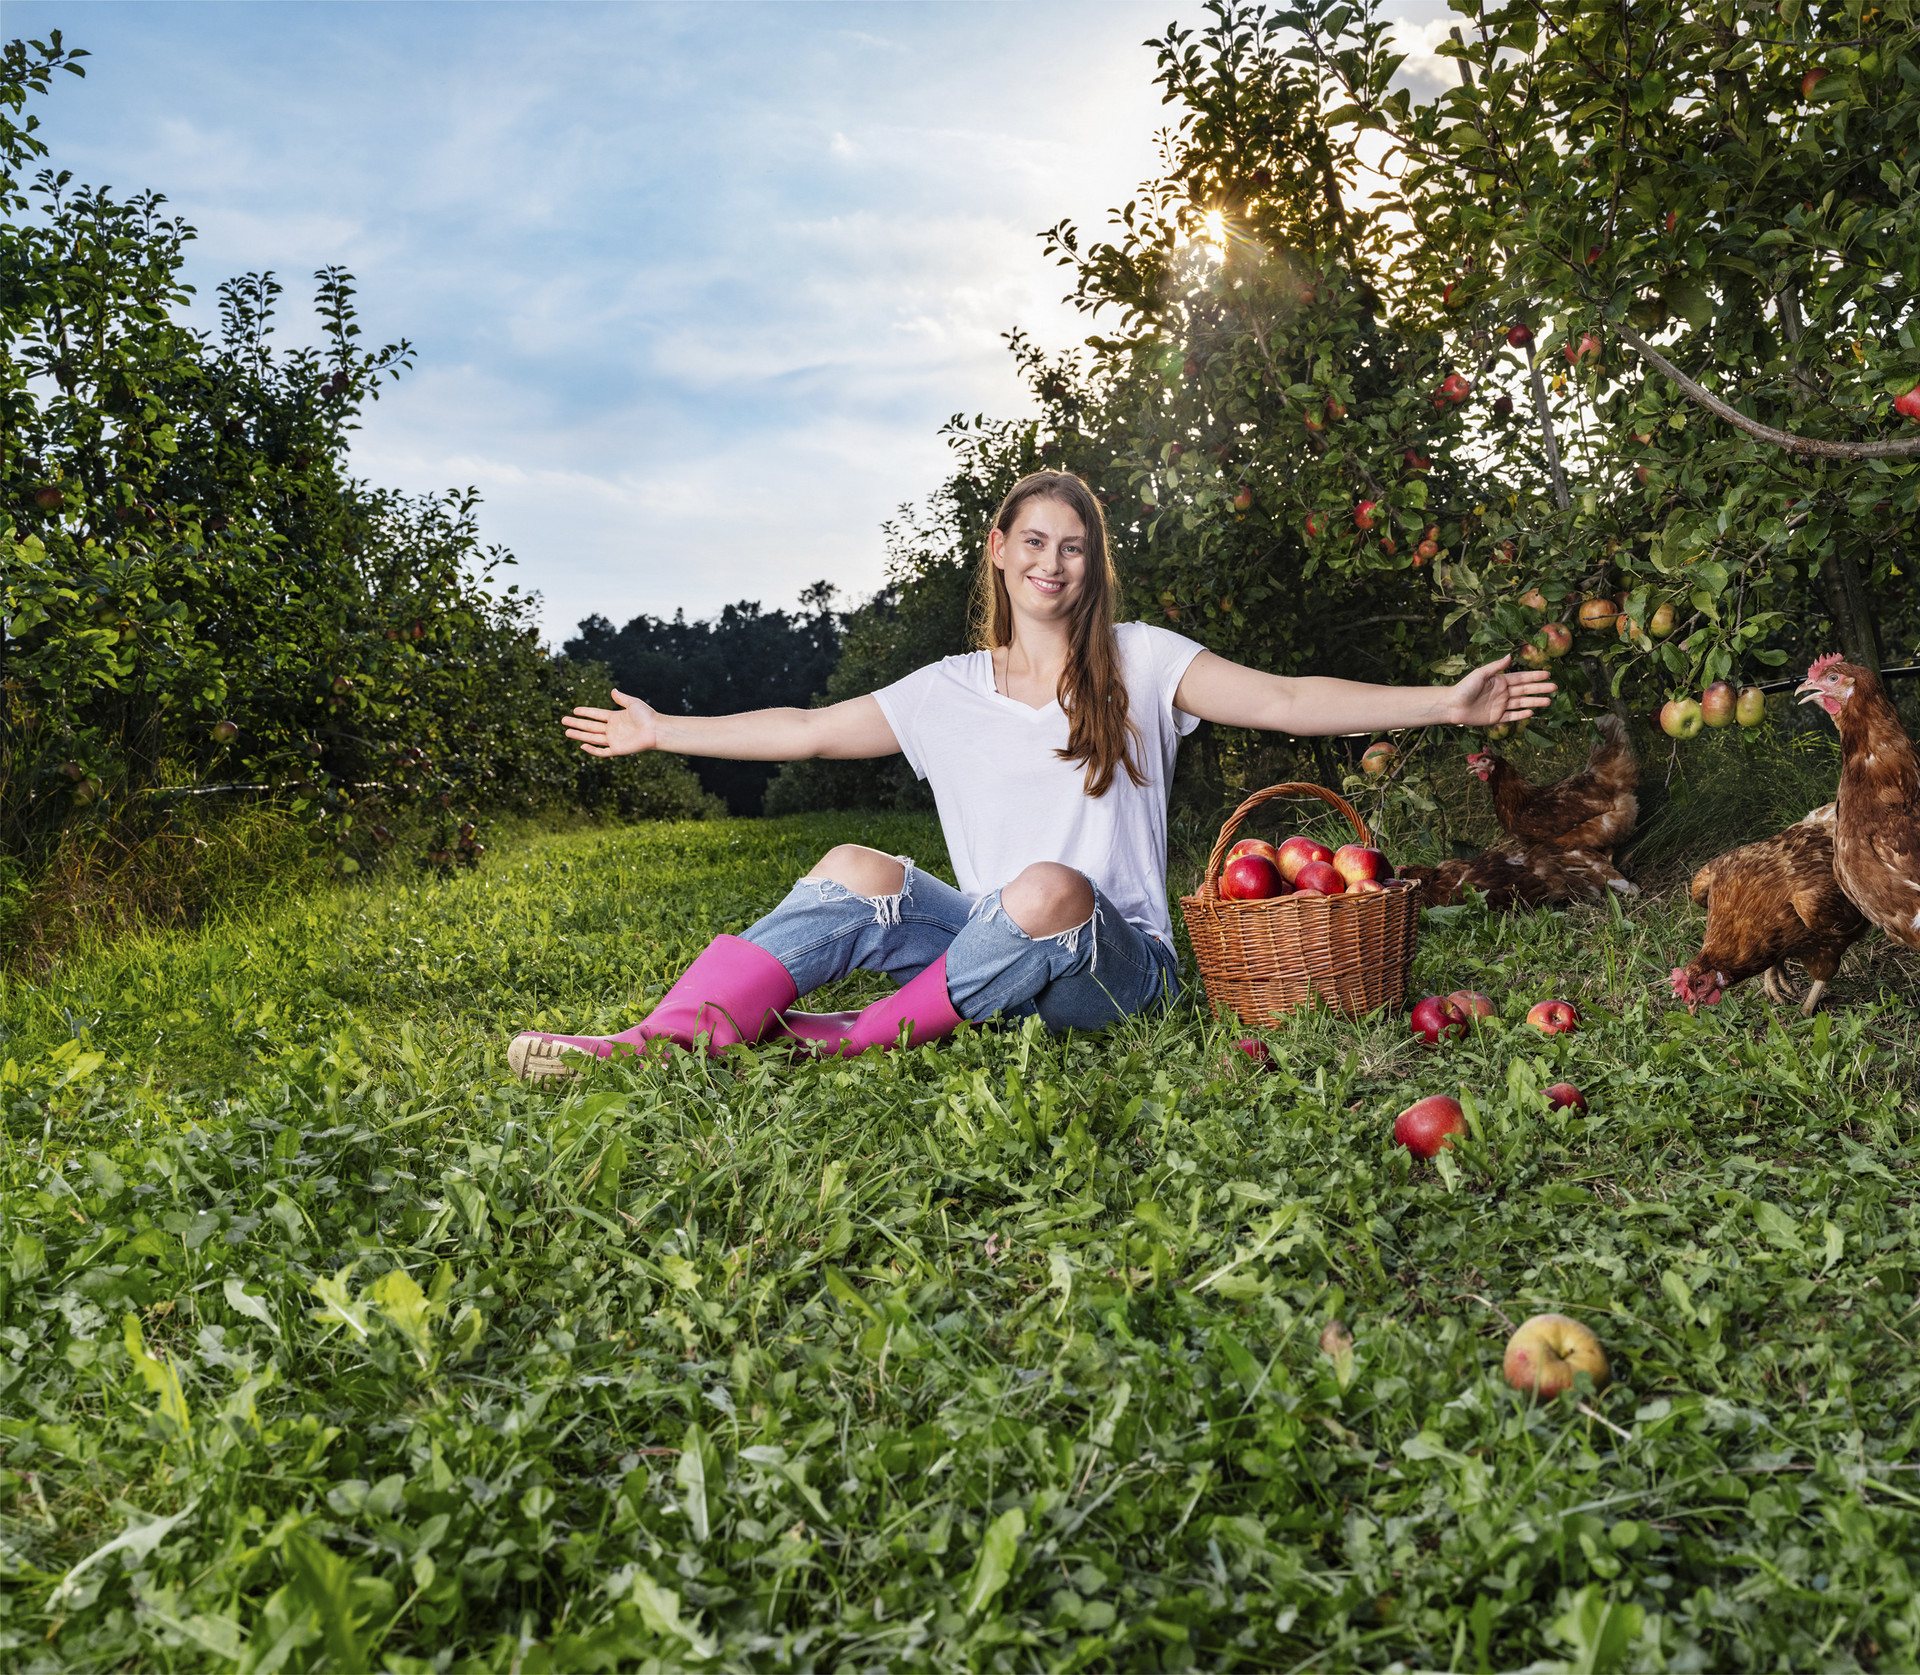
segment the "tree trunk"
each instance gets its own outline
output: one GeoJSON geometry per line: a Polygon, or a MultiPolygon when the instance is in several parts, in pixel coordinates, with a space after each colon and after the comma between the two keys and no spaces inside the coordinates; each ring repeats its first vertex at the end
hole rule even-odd
{"type": "Polygon", "coordinates": [[[1857,565],[1850,554],[1836,549],[1822,564],[1821,575],[1836,633],[1847,661],[1878,671],[1882,667],[1876,623],[1871,601],[1857,565]]]}

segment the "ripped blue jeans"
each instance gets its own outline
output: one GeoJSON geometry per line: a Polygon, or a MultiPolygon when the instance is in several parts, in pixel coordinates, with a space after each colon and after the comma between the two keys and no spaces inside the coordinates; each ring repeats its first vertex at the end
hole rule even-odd
{"type": "Polygon", "coordinates": [[[1123,917],[1094,885],[1094,909],[1088,920],[1057,935],[1031,937],[1002,908],[998,889],[973,903],[962,892],[923,872],[908,857],[896,857],[904,867],[903,887],[895,895],[864,897],[829,879],[801,878],[780,905],[741,935],[773,955],[789,970],[802,996],[857,969],[882,972],[903,984],[945,954],[948,995],[955,1010],[971,1021],[1038,1015],[1050,1030],[1098,1030],[1179,993],[1178,959],[1173,949],[1123,917]]]}

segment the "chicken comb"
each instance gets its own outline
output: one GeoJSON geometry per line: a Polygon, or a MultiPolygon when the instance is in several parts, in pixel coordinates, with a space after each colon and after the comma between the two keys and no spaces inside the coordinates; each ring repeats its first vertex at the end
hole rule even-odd
{"type": "Polygon", "coordinates": [[[1807,678],[1809,682],[1819,680],[1836,665],[1843,661],[1843,653],[1836,652],[1823,655],[1815,660],[1809,668],[1807,678]]]}

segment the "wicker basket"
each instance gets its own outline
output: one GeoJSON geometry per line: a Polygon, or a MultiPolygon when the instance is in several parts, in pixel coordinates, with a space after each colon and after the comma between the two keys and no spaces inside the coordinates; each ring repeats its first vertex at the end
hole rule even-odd
{"type": "Polygon", "coordinates": [[[1415,880],[1394,880],[1383,891],[1332,896],[1304,893],[1256,901],[1224,901],[1218,894],[1219,874],[1239,826],[1252,811],[1275,798],[1304,795],[1319,798],[1347,818],[1360,844],[1371,844],[1371,833],[1354,808],[1337,794],[1311,784],[1293,783],[1271,786],[1246,798],[1222,827],[1198,892],[1180,900],[1208,999],[1216,1011],[1237,1013],[1248,1027],[1257,1028],[1315,1000],[1350,1017],[1404,1005],[1415,946],[1422,886],[1415,880]]]}

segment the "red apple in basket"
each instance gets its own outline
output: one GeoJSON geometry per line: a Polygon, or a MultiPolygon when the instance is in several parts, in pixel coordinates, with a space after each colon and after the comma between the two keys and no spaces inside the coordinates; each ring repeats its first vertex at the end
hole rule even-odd
{"type": "Polygon", "coordinates": [[[1348,884],[1347,893],[1355,895],[1378,893],[1388,893],[1388,881],[1372,879],[1361,879],[1348,884]]]}
{"type": "Polygon", "coordinates": [[[1393,1128],[1393,1140],[1422,1159],[1430,1159],[1451,1141],[1452,1135],[1466,1133],[1463,1109],[1457,1100],[1447,1096],[1431,1096],[1417,1102],[1398,1115],[1393,1128]]]}
{"type": "Polygon", "coordinates": [[[1346,881],[1330,863],[1315,861],[1303,866],[1293,881],[1295,890],[1300,893],[1333,896],[1346,893],[1346,881]]]}
{"type": "Polygon", "coordinates": [[[1372,881],[1384,880],[1393,876],[1393,868],[1383,853],[1376,848],[1355,844],[1346,844],[1335,851],[1330,863],[1349,887],[1363,880],[1372,881]]]}
{"type": "Polygon", "coordinates": [[[1415,1003],[1410,1013],[1410,1026],[1413,1034],[1430,1046],[1438,1045],[1442,1040],[1464,1036],[1469,1026],[1469,1018],[1450,997],[1428,996],[1415,1003]]]}
{"type": "Polygon", "coordinates": [[[1290,883],[1295,883],[1302,868],[1311,863],[1331,863],[1334,853],[1323,844],[1308,837],[1296,835],[1287,839],[1279,846],[1277,864],[1282,876],[1290,883]]]}
{"type": "Polygon", "coordinates": [[[1219,892],[1223,899],[1233,901],[1259,901],[1289,893],[1287,885],[1272,862],[1257,854],[1247,854],[1231,861],[1224,866],[1220,877],[1219,892]]]}
{"type": "Polygon", "coordinates": [[[1244,838],[1236,842],[1228,851],[1223,864],[1229,864],[1245,855],[1255,855],[1265,859],[1275,866],[1276,870],[1280,870],[1280,859],[1278,850],[1270,842],[1257,838],[1244,838]]]}

